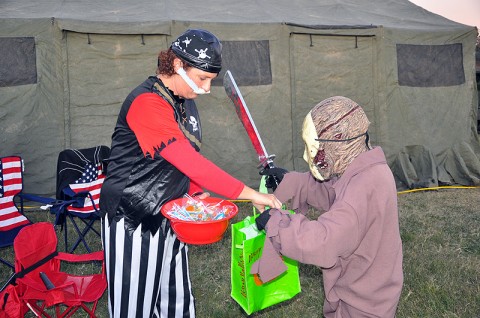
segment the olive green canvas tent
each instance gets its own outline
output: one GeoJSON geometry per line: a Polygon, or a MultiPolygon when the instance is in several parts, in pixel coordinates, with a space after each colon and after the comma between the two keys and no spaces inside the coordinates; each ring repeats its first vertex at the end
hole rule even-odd
{"type": "Polygon", "coordinates": [[[203,155],[252,187],[259,186],[258,159],[221,83],[225,69],[230,69],[237,81],[268,151],[276,156],[275,165],[306,172],[301,135],[302,119],[314,105],[326,98],[337,95],[347,96],[363,106],[371,122],[370,135],[372,144],[382,146],[396,178],[399,189],[451,184],[476,185],[480,183],[480,147],[476,128],[477,100],[475,73],[475,42],[478,29],[451,21],[427,11],[405,0],[297,0],[232,1],[216,0],[193,1],[137,0],[76,1],[70,0],[1,0],[0,8],[0,156],[21,155],[25,162],[25,191],[47,194],[55,192],[56,162],[58,153],[65,148],[85,148],[100,144],[109,145],[119,108],[129,91],[155,72],[157,52],[168,47],[173,39],[187,28],[205,28],[216,34],[224,44],[224,66],[210,94],[197,99],[203,126],[203,155]]]}

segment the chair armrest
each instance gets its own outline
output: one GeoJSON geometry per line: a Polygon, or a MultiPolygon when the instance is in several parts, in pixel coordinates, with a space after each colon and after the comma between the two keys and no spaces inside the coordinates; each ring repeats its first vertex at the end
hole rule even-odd
{"type": "Polygon", "coordinates": [[[85,254],[73,254],[62,252],[58,252],[58,254],[55,258],[59,259],[63,261],[72,262],[80,262],[99,261],[103,261],[104,259],[104,252],[102,251],[98,251],[94,252],[85,254]]]}
{"type": "Polygon", "coordinates": [[[34,194],[19,192],[21,193],[16,194],[16,196],[28,201],[37,202],[45,204],[52,204],[56,202],[57,201],[55,198],[45,197],[34,194]]]}

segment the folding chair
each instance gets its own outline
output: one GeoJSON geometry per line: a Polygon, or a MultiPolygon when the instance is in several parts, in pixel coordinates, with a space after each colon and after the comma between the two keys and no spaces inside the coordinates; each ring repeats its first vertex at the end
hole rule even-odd
{"type": "Polygon", "coordinates": [[[70,254],[57,251],[57,237],[53,224],[45,222],[38,222],[21,230],[14,241],[15,263],[15,275],[13,283],[22,304],[27,306],[38,317],[49,317],[53,310],[55,317],[71,317],[79,310],[83,310],[91,317],[95,317],[95,313],[98,302],[105,291],[107,286],[105,271],[103,251],[86,254],[70,254]],[[94,270],[93,274],[71,274],[77,266],[69,266],[68,272],[61,269],[65,262],[73,263],[86,262],[102,262],[101,270],[94,270]]]}
{"type": "Polygon", "coordinates": [[[97,146],[92,148],[80,149],[67,149],[60,152],[57,164],[57,176],[56,197],[58,201],[51,207],[51,212],[56,215],[55,225],[60,225],[64,231],[65,247],[66,251],[70,253],[74,252],[81,242],[86,249],[90,254],[91,250],[86,238],[88,233],[92,233],[100,238],[100,233],[94,226],[95,221],[100,220],[99,201],[101,188],[106,174],[106,161],[110,154],[110,148],[106,146],[97,146]],[[67,220],[68,218],[76,234],[76,241],[69,245],[68,242],[69,228],[67,220]]]}
{"type": "MultiPolygon", "coordinates": [[[[0,157],[0,248],[12,246],[15,238],[20,230],[24,227],[33,223],[23,214],[23,200],[20,196],[20,210],[15,202],[16,197],[20,194],[23,188],[23,162],[21,157],[18,156],[0,157]]],[[[4,258],[6,254],[2,253],[2,257],[0,257],[0,263],[6,265],[13,270],[14,269],[14,265],[4,258]]]]}

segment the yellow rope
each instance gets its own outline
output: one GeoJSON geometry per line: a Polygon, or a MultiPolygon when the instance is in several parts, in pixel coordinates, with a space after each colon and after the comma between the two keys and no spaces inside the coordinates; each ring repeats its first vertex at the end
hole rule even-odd
{"type": "Polygon", "coordinates": [[[414,192],[423,191],[435,190],[442,189],[465,189],[480,188],[480,186],[440,186],[436,187],[426,188],[422,188],[407,190],[397,192],[398,194],[402,194],[414,192]]]}
{"type": "MultiPolygon", "coordinates": [[[[397,194],[403,194],[415,192],[424,191],[430,191],[442,189],[467,189],[480,188],[480,186],[437,186],[439,187],[422,188],[406,190],[397,192],[397,194]]],[[[229,200],[227,201],[234,202],[251,202],[251,200],[244,200],[236,199],[234,200],[229,200]]]]}

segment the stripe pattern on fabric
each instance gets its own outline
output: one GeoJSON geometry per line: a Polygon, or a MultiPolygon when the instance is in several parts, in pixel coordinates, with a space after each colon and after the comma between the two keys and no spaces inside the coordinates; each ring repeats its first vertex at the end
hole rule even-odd
{"type": "Polygon", "coordinates": [[[102,221],[102,234],[103,242],[108,242],[104,245],[108,286],[108,305],[110,317],[191,317],[195,317],[194,300],[188,269],[188,246],[178,240],[165,220],[161,229],[153,235],[148,231],[142,234],[141,224],[134,232],[126,231],[123,218],[117,221],[113,219],[110,225],[107,216],[102,221]]]}
{"type": "Polygon", "coordinates": [[[64,168],[59,171],[59,173],[70,173],[74,171],[82,174],[75,181],[69,184],[69,188],[74,193],[70,193],[71,197],[76,194],[88,192],[89,194],[80,205],[76,204],[69,205],[67,208],[68,211],[77,213],[86,214],[93,213],[98,210],[101,188],[105,179],[102,161],[100,155],[101,148],[96,146],[93,163],[87,159],[85,155],[80,151],[76,149],[70,149],[76,154],[78,162],[82,164],[73,163],[75,162],[62,161],[64,168]]]}
{"type": "Polygon", "coordinates": [[[13,156],[11,157],[5,157],[0,159],[0,231],[9,231],[20,226],[30,224],[30,221],[23,215],[19,212],[14,202],[14,196],[21,192],[23,187],[22,174],[22,159],[19,157],[13,156]]]}

